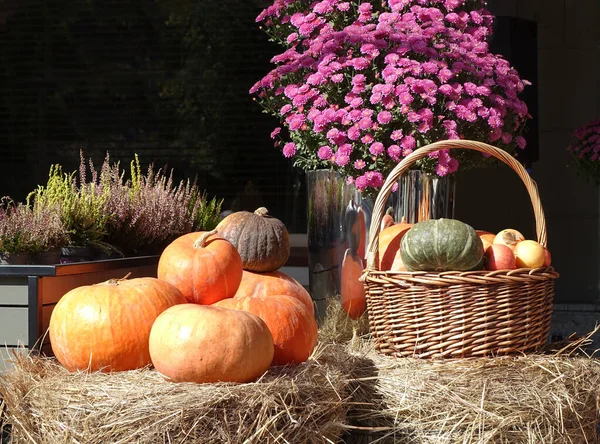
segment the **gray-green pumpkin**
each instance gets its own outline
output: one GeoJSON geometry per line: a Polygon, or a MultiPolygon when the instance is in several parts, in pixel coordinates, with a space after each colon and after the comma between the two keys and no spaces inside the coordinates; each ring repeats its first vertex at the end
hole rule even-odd
{"type": "Polygon", "coordinates": [[[261,207],[254,212],[240,211],[232,213],[223,219],[216,227],[218,234],[230,242],[237,250],[240,255],[244,269],[253,272],[268,272],[277,270],[287,262],[290,254],[290,243],[288,230],[282,221],[274,217],[269,216],[267,208],[261,207]]]}
{"type": "Polygon", "coordinates": [[[480,238],[472,227],[460,221],[452,219],[437,219],[416,223],[403,237],[401,243],[401,255],[403,263],[408,271],[465,271],[481,269],[483,264],[484,247],[480,238]]]}

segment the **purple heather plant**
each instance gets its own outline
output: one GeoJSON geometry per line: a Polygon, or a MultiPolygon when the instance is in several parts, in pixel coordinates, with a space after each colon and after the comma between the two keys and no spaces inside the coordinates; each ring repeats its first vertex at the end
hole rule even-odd
{"type": "MultiPolygon", "coordinates": [[[[271,58],[276,67],[250,89],[266,112],[279,118],[289,137],[274,144],[282,146],[283,156],[294,159],[295,165],[305,169],[330,167],[339,171],[361,190],[379,188],[388,172],[404,157],[416,149],[434,141],[463,138],[491,143],[511,153],[526,146],[521,132],[529,115],[526,104],[518,98],[527,83],[501,56],[490,53],[487,41],[492,32],[493,17],[485,8],[485,1],[469,0],[382,0],[378,1],[310,0],[276,0],[257,17],[271,38],[285,47],[285,51],[271,58]]],[[[442,176],[458,171],[459,161],[479,162],[482,157],[441,150],[417,165],[424,170],[442,176]]],[[[275,140],[283,136],[279,126],[270,134],[275,140]]]]}
{"type": "Polygon", "coordinates": [[[581,172],[590,180],[596,184],[600,184],[600,119],[598,119],[587,123],[575,131],[573,135],[574,142],[568,148],[581,172]]]}
{"type": "MultiPolygon", "coordinates": [[[[91,172],[91,182],[87,185],[96,184],[96,190],[107,198],[102,212],[109,216],[106,227],[106,242],[116,247],[124,254],[128,254],[144,252],[153,254],[160,253],[165,246],[179,236],[194,231],[210,230],[216,226],[222,202],[214,198],[209,201],[204,193],[200,192],[195,183],[188,180],[175,185],[173,178],[173,171],[167,176],[162,169],[155,172],[151,164],[146,174],[142,173],[138,157],[130,164],[130,178],[126,178],[118,162],[111,164],[108,154],[98,173],[90,160],[89,165],[91,172]]],[[[81,182],[85,181],[86,168],[83,159],[80,168],[81,182]]]]}
{"type": "Polygon", "coordinates": [[[61,219],[60,208],[50,205],[34,209],[28,205],[20,203],[16,203],[8,197],[0,199],[0,254],[39,253],[67,245],[68,237],[61,219]]]}

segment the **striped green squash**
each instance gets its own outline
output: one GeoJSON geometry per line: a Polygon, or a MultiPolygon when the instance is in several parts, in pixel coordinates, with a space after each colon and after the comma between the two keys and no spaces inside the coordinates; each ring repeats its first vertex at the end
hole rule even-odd
{"type": "Polygon", "coordinates": [[[482,268],[484,251],[482,242],[480,238],[472,227],[460,221],[452,219],[437,219],[416,223],[403,237],[401,243],[401,256],[407,271],[466,271],[482,268]]]}

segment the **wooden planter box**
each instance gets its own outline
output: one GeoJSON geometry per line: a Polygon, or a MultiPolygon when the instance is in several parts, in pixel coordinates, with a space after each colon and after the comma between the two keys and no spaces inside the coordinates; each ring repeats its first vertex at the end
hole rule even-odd
{"type": "Polygon", "coordinates": [[[50,316],[55,305],[65,293],[76,287],[102,282],[112,278],[121,278],[131,273],[130,278],[141,277],[156,277],[159,256],[136,257],[55,265],[0,265],[0,373],[8,367],[7,359],[14,349],[24,346],[28,349],[36,349],[48,354],[52,354],[47,332],[50,316]]]}

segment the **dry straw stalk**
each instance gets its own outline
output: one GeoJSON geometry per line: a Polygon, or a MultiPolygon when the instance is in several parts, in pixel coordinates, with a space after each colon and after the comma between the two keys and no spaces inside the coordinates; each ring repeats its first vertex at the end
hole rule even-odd
{"type": "Polygon", "coordinates": [[[16,357],[15,368],[3,377],[1,391],[5,396],[7,422],[11,424],[13,443],[59,444],[66,443],[98,444],[111,443],[329,443],[500,444],[586,444],[600,442],[596,432],[600,394],[600,361],[580,353],[588,338],[566,342],[563,348],[528,356],[447,360],[400,359],[377,355],[369,338],[365,320],[347,321],[338,303],[333,303],[320,332],[321,345],[308,364],[293,368],[272,368],[260,381],[250,384],[175,384],[164,381],[155,371],[147,369],[112,374],[92,373],[69,373],[53,360],[23,355],[16,357]]]}

